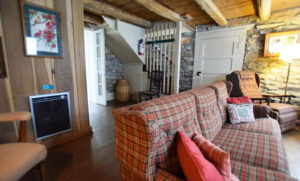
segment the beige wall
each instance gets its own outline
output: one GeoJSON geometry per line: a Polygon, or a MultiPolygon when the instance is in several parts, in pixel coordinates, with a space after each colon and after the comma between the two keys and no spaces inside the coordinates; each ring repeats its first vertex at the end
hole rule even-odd
{"type": "MultiPolygon", "coordinates": [[[[62,39],[64,55],[64,59],[27,57],[24,56],[24,47],[22,33],[22,28],[20,12],[19,0],[10,0],[8,1],[0,1],[1,23],[0,34],[3,38],[3,42],[5,51],[5,57],[8,73],[8,77],[0,80],[0,112],[19,111],[30,111],[28,96],[38,94],[61,92],[70,92],[73,130],[67,133],[47,139],[41,142],[48,146],[54,146],[92,132],[89,124],[85,74],[84,48],[83,31],[83,7],[82,0],[31,0],[29,1],[43,7],[53,8],[62,12],[62,39]],[[55,88],[53,91],[44,90],[40,87],[44,84],[53,84],[55,88]],[[50,73],[52,69],[56,73],[50,73]]],[[[0,124],[0,142],[14,141],[16,138],[16,129],[13,123],[0,124]]],[[[28,141],[34,141],[34,136],[32,123],[30,120],[27,125],[27,135],[28,141]]]]}

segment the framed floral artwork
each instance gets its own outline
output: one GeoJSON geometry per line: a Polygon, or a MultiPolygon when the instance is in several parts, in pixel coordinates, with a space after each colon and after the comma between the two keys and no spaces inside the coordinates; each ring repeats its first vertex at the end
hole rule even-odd
{"type": "Polygon", "coordinates": [[[4,56],[2,43],[2,39],[0,36],[0,78],[5,78],[7,76],[6,71],[4,56]]]}
{"type": "Polygon", "coordinates": [[[266,34],[264,51],[264,55],[265,57],[278,56],[280,55],[280,51],[282,48],[282,46],[292,45],[298,43],[300,43],[300,30],[294,30],[296,31],[291,31],[272,33],[266,34]]]}
{"type": "Polygon", "coordinates": [[[25,2],[21,1],[21,12],[23,27],[25,55],[27,56],[50,57],[59,58],[63,58],[62,36],[61,29],[61,12],[42,7],[25,2]]]}

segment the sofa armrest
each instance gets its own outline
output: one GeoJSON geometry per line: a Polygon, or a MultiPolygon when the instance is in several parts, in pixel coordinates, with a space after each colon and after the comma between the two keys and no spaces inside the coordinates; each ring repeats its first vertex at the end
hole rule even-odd
{"type": "Polygon", "coordinates": [[[140,103],[129,107],[120,108],[113,111],[113,115],[115,122],[115,154],[120,163],[123,168],[127,168],[136,178],[140,178],[143,180],[154,180],[155,162],[154,152],[155,148],[155,142],[154,137],[156,137],[159,132],[159,129],[155,123],[156,117],[152,114],[145,114],[143,108],[140,103]],[[150,131],[152,130],[158,130],[156,131],[150,131]]]}
{"type": "Polygon", "coordinates": [[[262,104],[254,104],[253,106],[253,110],[255,118],[268,118],[269,116],[270,109],[269,106],[262,104]]]}
{"type": "Polygon", "coordinates": [[[278,112],[274,111],[275,110],[270,110],[269,115],[270,117],[276,120],[280,119],[279,118],[279,116],[278,112]]]}
{"type": "Polygon", "coordinates": [[[183,181],[183,180],[166,171],[162,169],[158,169],[158,170],[155,176],[155,181],[183,181]]]}

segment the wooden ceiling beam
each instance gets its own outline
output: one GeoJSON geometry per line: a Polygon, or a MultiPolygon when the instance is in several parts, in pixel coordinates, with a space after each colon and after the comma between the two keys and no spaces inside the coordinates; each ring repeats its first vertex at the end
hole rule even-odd
{"type": "Polygon", "coordinates": [[[257,3],[259,16],[263,22],[264,21],[266,20],[270,17],[271,13],[271,8],[272,0],[257,0],[257,3]]]}
{"type": "Polygon", "coordinates": [[[99,24],[102,24],[104,22],[102,18],[98,15],[95,15],[90,13],[84,12],[84,22],[92,23],[93,24],[97,24],[95,25],[99,24]]]}
{"type": "Polygon", "coordinates": [[[226,26],[227,22],[226,18],[224,16],[218,8],[213,2],[212,0],[194,0],[212,19],[219,25],[222,26],[226,26]]]}
{"type": "Polygon", "coordinates": [[[168,8],[155,0],[136,0],[134,1],[146,8],[150,11],[160,16],[170,20],[173,21],[177,21],[181,20],[181,18],[179,14],[168,8]]]}
{"type": "Polygon", "coordinates": [[[147,28],[151,27],[151,22],[142,18],[136,16],[129,13],[125,11],[110,5],[106,3],[94,0],[85,0],[83,1],[84,5],[84,10],[93,14],[100,15],[105,15],[113,17],[139,26],[147,28]]]}

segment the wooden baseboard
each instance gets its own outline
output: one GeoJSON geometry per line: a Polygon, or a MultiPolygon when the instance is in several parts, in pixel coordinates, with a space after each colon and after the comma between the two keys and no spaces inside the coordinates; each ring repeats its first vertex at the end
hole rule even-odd
{"type": "Polygon", "coordinates": [[[72,141],[79,139],[85,136],[90,135],[93,133],[92,128],[93,127],[89,127],[81,130],[77,130],[72,132],[64,133],[60,135],[55,136],[41,141],[40,143],[45,145],[48,149],[53,148],[60,145],[65,144],[72,141]]]}

